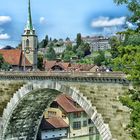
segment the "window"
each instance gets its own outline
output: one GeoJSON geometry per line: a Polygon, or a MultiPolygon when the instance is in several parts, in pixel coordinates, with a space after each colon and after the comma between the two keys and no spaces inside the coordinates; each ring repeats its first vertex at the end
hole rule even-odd
{"type": "Polygon", "coordinates": [[[77,122],[73,122],[73,129],[81,129],[81,122],[79,121],[77,122]]]}
{"type": "Polygon", "coordinates": [[[26,47],[29,47],[29,39],[27,39],[26,42],[26,47]]]}
{"type": "Polygon", "coordinates": [[[56,116],[56,112],[52,111],[48,111],[48,117],[56,116]]]}
{"type": "Polygon", "coordinates": [[[73,118],[80,118],[81,116],[81,112],[77,112],[73,113],[73,118]]]}
{"type": "Polygon", "coordinates": [[[89,130],[89,134],[93,134],[94,130],[94,127],[90,127],[89,130]]]}
{"type": "Polygon", "coordinates": [[[66,119],[64,118],[66,118],[66,114],[62,114],[62,118],[66,119]]]}
{"type": "Polygon", "coordinates": [[[87,117],[87,113],[85,112],[83,112],[83,117],[87,117]]]}
{"type": "Polygon", "coordinates": [[[88,119],[88,124],[93,124],[92,120],[90,119],[88,119]]]}
{"type": "Polygon", "coordinates": [[[83,127],[86,127],[87,125],[87,120],[83,121],[83,127]]]}

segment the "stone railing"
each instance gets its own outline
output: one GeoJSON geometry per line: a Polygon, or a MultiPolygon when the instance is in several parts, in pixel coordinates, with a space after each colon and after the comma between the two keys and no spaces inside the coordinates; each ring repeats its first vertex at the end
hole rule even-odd
{"type": "Polygon", "coordinates": [[[1,136],[2,138],[3,136],[3,135],[5,131],[5,129],[8,127],[6,127],[9,120],[11,116],[13,111],[16,107],[21,99],[28,93],[31,91],[32,91],[32,84],[28,83],[30,84],[25,85],[18,90],[13,96],[10,101],[9,103],[8,101],[7,107],[4,109],[2,117],[2,122],[1,127],[2,127],[1,131],[2,129],[1,136]]]}
{"type": "Polygon", "coordinates": [[[67,81],[78,82],[76,81],[85,82],[90,82],[107,83],[129,83],[128,79],[127,81],[127,77],[124,73],[120,72],[87,72],[0,72],[0,80],[6,79],[11,80],[9,79],[22,80],[54,80],[63,81],[67,81]]]}

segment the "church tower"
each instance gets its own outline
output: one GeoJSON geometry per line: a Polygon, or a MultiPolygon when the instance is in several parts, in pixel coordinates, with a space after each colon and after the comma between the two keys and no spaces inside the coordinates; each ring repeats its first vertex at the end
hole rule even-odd
{"type": "Polygon", "coordinates": [[[32,21],[31,13],[30,0],[28,0],[28,18],[26,26],[24,30],[24,34],[22,36],[22,46],[23,62],[24,70],[27,69],[26,62],[27,59],[31,65],[33,70],[36,70],[37,68],[37,45],[38,41],[37,36],[35,33],[35,29],[33,28],[32,21]]]}

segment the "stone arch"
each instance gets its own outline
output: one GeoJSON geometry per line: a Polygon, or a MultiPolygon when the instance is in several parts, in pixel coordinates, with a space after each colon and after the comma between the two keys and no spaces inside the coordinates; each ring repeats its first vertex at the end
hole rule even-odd
{"type": "Polygon", "coordinates": [[[3,117],[3,123],[4,121],[3,128],[3,132],[2,139],[4,140],[9,139],[13,137],[19,139],[19,138],[23,138],[33,140],[36,138],[40,122],[42,118],[42,113],[44,112],[44,108],[49,107],[50,104],[56,97],[57,96],[62,93],[65,93],[71,96],[86,112],[94,123],[100,134],[103,140],[111,140],[112,136],[109,128],[107,124],[105,124],[101,115],[97,113],[96,107],[92,106],[91,102],[85,97],[75,88],[68,86],[63,85],[63,83],[59,83],[56,81],[51,81],[47,80],[49,81],[35,81],[26,85],[17,92],[16,92],[14,96],[8,104],[6,109],[4,110],[3,117]],[[40,106],[36,106],[34,103],[34,106],[27,106],[31,104],[30,100],[38,105],[39,102],[40,106]],[[54,96],[51,92],[47,95],[47,90],[55,92],[54,96]],[[16,123],[16,133],[14,130],[12,126],[15,125],[16,123]],[[20,117],[25,121],[20,121],[16,118],[20,117]],[[38,109],[38,110],[34,112],[31,112],[33,108],[38,109]],[[39,98],[42,99],[44,98],[46,100],[34,100],[39,98]],[[13,136],[11,135],[12,131],[15,133],[13,136]],[[18,117],[14,116],[14,114],[18,114],[18,117]],[[28,138],[28,134],[33,137],[28,138]],[[25,106],[26,108],[27,109],[23,110],[22,110],[25,106]],[[46,104],[48,105],[44,106],[44,103],[46,104]],[[37,95],[39,96],[34,96],[37,95]]]}

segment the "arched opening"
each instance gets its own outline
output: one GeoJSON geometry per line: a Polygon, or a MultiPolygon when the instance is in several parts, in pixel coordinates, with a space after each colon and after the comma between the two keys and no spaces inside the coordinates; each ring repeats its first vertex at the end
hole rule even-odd
{"type": "MultiPolygon", "coordinates": [[[[37,136],[40,124],[43,117],[43,113],[50,105],[56,98],[57,96],[63,94],[61,93],[65,93],[68,95],[83,108],[90,118],[95,124],[95,125],[99,131],[103,140],[110,140],[111,138],[110,132],[104,123],[100,115],[97,115],[97,112],[93,106],[85,99],[80,94],[77,90],[58,83],[53,81],[49,81],[43,82],[45,81],[38,81],[40,82],[35,82],[31,87],[30,89],[26,88],[22,88],[17,94],[19,95],[15,96],[16,100],[12,100],[11,102],[16,101],[15,105],[17,106],[11,111],[10,115],[6,114],[4,115],[6,119],[9,118],[9,120],[6,120],[6,125],[4,125],[5,129],[3,134],[3,140],[9,139],[12,138],[21,138],[33,140],[37,139],[37,136]],[[18,99],[20,95],[20,99],[18,101],[17,97],[18,99]]],[[[92,128],[90,128],[89,132],[92,132],[92,128]]],[[[9,105],[10,107],[10,102],[9,105]]]]}
{"type": "Polygon", "coordinates": [[[47,140],[52,139],[75,140],[79,140],[79,138],[85,140],[83,139],[98,140],[102,140],[100,135],[95,125],[87,114],[82,107],[69,96],[66,94],[62,94],[58,96],[57,97],[52,103],[51,102],[49,109],[48,107],[44,113],[43,118],[40,125],[37,137],[37,140],[47,140]]]}
{"type": "Polygon", "coordinates": [[[26,42],[26,47],[29,47],[29,39],[27,39],[26,42]]]}

